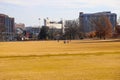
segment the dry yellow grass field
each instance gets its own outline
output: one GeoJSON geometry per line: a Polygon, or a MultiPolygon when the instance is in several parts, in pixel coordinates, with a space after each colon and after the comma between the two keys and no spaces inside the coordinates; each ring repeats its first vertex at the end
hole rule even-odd
{"type": "Polygon", "coordinates": [[[120,80],[120,41],[118,40],[115,41],[111,40],[106,41],[94,40],[75,40],[77,41],[72,41],[68,44],[64,44],[63,41],[58,42],[56,41],[37,41],[19,42],[0,42],[0,80],[120,80]]]}

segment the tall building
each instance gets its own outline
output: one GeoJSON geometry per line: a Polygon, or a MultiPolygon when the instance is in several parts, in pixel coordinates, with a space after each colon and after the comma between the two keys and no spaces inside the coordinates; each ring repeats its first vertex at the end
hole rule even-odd
{"type": "Polygon", "coordinates": [[[80,24],[81,30],[81,31],[85,33],[93,31],[94,29],[93,24],[92,26],[90,20],[93,19],[100,18],[98,17],[105,15],[103,16],[107,16],[110,21],[112,25],[112,28],[113,30],[116,25],[117,19],[117,15],[114,13],[109,12],[105,12],[91,13],[86,13],[80,12],[79,17],[80,24]]]}
{"type": "Polygon", "coordinates": [[[13,33],[14,31],[14,18],[10,17],[9,16],[4,14],[0,14],[0,25],[1,27],[5,27],[5,32],[9,33],[13,33]]]}
{"type": "Polygon", "coordinates": [[[4,14],[0,14],[0,28],[4,28],[4,31],[1,33],[5,35],[4,37],[11,38],[11,36],[14,32],[14,18],[10,17],[9,16],[4,14]]]}

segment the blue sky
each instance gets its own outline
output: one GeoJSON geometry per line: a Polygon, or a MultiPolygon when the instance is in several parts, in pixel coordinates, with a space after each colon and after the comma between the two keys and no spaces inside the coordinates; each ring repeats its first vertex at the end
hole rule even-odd
{"type": "Polygon", "coordinates": [[[114,13],[117,13],[118,17],[120,16],[120,9],[119,4],[120,6],[120,0],[0,0],[0,13],[6,14],[10,16],[15,18],[15,22],[20,23],[25,23],[26,26],[36,26],[40,24],[41,21],[41,25],[43,24],[43,19],[47,17],[48,17],[52,20],[60,20],[61,18],[65,20],[74,19],[78,18],[79,16],[79,12],[91,13],[105,11],[110,11],[114,13]],[[41,19],[40,23],[38,19],[38,18],[42,18],[41,19]]]}

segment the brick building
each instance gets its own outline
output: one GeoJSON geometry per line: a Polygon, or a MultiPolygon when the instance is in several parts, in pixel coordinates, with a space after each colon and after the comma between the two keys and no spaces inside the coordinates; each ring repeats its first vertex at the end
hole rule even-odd
{"type": "Polygon", "coordinates": [[[2,31],[1,32],[2,36],[3,35],[4,40],[11,40],[13,36],[14,32],[14,18],[10,17],[9,16],[4,14],[0,14],[0,28],[2,31]],[[4,30],[2,30],[2,29],[3,29],[4,30]]]}

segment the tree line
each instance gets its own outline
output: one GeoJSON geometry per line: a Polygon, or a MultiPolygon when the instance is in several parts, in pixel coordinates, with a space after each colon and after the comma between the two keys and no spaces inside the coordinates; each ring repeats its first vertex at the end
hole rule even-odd
{"type": "MultiPolygon", "coordinates": [[[[82,31],[82,27],[83,27],[85,26],[81,25],[79,19],[71,20],[67,20],[63,23],[65,23],[64,26],[64,31],[65,31],[63,34],[62,30],[54,28],[50,28],[46,26],[42,26],[42,27],[39,34],[38,35],[37,39],[40,40],[56,40],[60,39],[64,40],[67,39],[71,40],[78,39],[91,38],[95,38],[102,39],[111,38],[116,37],[114,38],[120,37],[120,27],[117,23],[116,21],[116,26],[113,27],[110,20],[107,16],[103,15],[101,16],[100,16],[97,18],[92,18],[89,20],[91,27],[92,25],[93,30],[90,30],[92,31],[86,33],[82,31]]],[[[1,33],[5,32],[5,25],[4,27],[1,23],[0,25],[0,40],[2,40],[2,37],[5,36],[1,33]]],[[[25,34],[24,30],[23,33],[21,33],[23,37],[25,34]]]]}
{"type": "Polygon", "coordinates": [[[65,26],[64,24],[65,29],[65,33],[64,34],[59,32],[60,33],[55,32],[55,29],[52,29],[50,33],[50,31],[49,28],[44,26],[41,28],[41,32],[39,34],[38,39],[54,39],[54,36],[58,35],[58,33],[60,38],[58,39],[67,39],[72,40],[77,39],[92,38],[104,39],[109,38],[113,38],[115,36],[120,36],[120,26],[117,26],[117,22],[116,21],[116,25],[113,30],[113,27],[110,20],[107,16],[103,15],[102,15],[97,18],[92,18],[89,20],[91,27],[92,25],[93,30],[89,31],[91,32],[86,32],[88,33],[83,32],[81,28],[85,26],[81,25],[79,19],[73,20],[69,20],[65,21],[65,26]]]}

